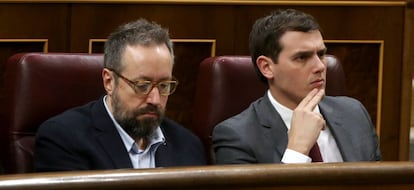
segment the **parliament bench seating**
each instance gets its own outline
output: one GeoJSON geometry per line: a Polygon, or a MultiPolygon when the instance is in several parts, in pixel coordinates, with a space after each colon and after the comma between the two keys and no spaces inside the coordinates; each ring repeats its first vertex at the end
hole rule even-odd
{"type": "MultiPolygon", "coordinates": [[[[89,101],[99,98],[104,92],[101,76],[103,65],[103,54],[57,53],[20,53],[10,57],[5,66],[5,70],[0,90],[1,98],[0,121],[2,125],[0,129],[0,148],[2,152],[0,159],[5,173],[9,174],[16,173],[25,173],[33,171],[33,154],[35,135],[38,127],[43,121],[72,107],[81,105],[89,101]]],[[[241,111],[255,99],[263,95],[267,87],[258,80],[249,56],[219,56],[207,58],[200,64],[193,114],[194,131],[202,140],[205,145],[205,150],[209,156],[210,164],[214,163],[211,152],[211,132],[216,123],[241,111]]],[[[343,70],[339,62],[334,56],[327,55],[328,70],[327,75],[328,80],[327,87],[327,94],[334,95],[341,94],[344,90],[345,86],[343,70]]]]}

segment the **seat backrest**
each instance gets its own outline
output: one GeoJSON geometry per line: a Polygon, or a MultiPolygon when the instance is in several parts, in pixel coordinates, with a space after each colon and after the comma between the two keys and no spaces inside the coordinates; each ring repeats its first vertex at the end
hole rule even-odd
{"type": "Polygon", "coordinates": [[[94,99],[98,99],[104,92],[101,74],[103,66],[103,54],[97,54],[42,53],[20,53],[10,57],[4,68],[4,74],[0,90],[0,121],[1,125],[0,130],[0,145],[2,152],[0,157],[4,168],[4,173],[23,173],[32,171],[33,153],[35,138],[35,134],[39,125],[44,121],[51,117],[60,113],[69,108],[81,105],[94,99]]]}
{"type": "MultiPolygon", "coordinates": [[[[192,119],[196,135],[200,137],[204,144],[206,149],[206,153],[213,163],[213,156],[211,148],[211,134],[215,125],[228,118],[239,113],[245,109],[255,100],[263,95],[267,88],[267,85],[260,81],[258,76],[255,71],[250,56],[220,56],[207,58],[200,63],[192,119]]],[[[343,95],[345,92],[345,78],[343,69],[337,58],[331,55],[326,55],[327,65],[327,74],[326,95],[343,95]]]]}

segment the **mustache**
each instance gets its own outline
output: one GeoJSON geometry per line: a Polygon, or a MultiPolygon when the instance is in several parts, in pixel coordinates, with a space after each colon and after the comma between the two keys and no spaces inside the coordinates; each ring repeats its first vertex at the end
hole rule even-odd
{"type": "Polygon", "coordinates": [[[156,113],[159,117],[162,114],[160,109],[155,105],[151,104],[149,104],[149,105],[143,108],[141,108],[135,111],[134,114],[136,116],[141,115],[152,112],[152,113],[156,113]]]}

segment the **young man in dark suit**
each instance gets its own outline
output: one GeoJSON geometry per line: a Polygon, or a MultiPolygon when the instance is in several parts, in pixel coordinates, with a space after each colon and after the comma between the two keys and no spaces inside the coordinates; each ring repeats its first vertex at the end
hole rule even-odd
{"type": "Polygon", "coordinates": [[[213,145],[217,164],[266,163],[293,163],[326,162],[376,161],[381,159],[377,136],[369,115],[363,105],[357,100],[347,97],[331,97],[323,95],[326,83],[326,62],[324,58],[327,49],[324,43],[319,24],[311,15],[295,10],[290,9],[276,11],[256,21],[250,34],[250,51],[255,69],[263,82],[268,85],[268,91],[241,113],[218,124],[213,130],[213,145]]]}

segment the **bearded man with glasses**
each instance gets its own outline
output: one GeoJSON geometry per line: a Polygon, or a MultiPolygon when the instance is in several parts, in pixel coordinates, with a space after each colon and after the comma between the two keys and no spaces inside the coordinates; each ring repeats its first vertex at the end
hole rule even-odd
{"type": "Polygon", "coordinates": [[[35,171],[88,170],[132,168],[148,168],[178,166],[205,165],[206,161],[202,144],[198,137],[182,126],[164,117],[165,109],[168,98],[176,89],[178,82],[172,75],[174,54],[172,44],[167,30],[155,23],[151,23],[143,19],[120,26],[118,30],[112,33],[105,44],[104,67],[102,73],[103,83],[106,93],[101,99],[67,111],[44,122],[39,128],[36,139],[35,158],[35,171]]]}

